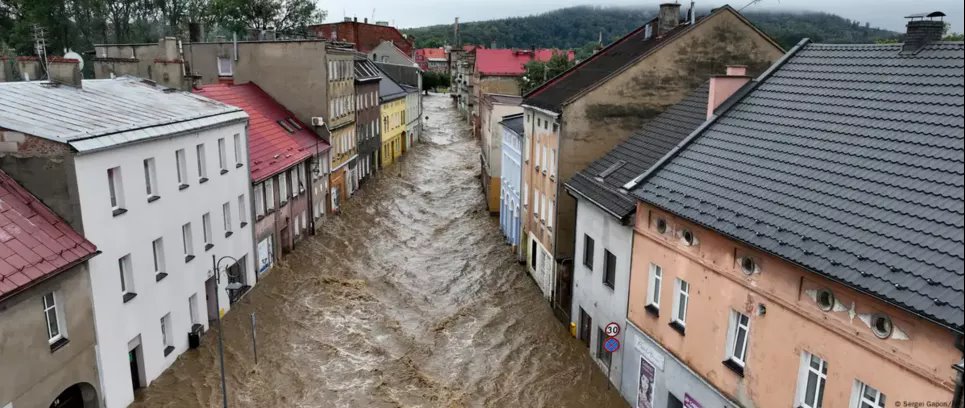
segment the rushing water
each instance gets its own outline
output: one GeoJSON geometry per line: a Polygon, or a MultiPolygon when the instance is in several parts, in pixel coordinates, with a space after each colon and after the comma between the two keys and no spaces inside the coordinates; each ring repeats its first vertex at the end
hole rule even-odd
{"type": "MultiPolygon", "coordinates": [[[[225,317],[225,354],[229,403],[234,407],[625,407],[616,390],[610,390],[584,347],[556,320],[524,268],[516,262],[499,231],[498,219],[486,213],[479,180],[479,149],[446,95],[432,95],[424,98],[426,121],[423,139],[398,162],[381,172],[344,205],[342,215],[328,218],[318,235],[303,241],[225,317]],[[249,319],[251,312],[257,317],[258,364],[254,364],[249,319]]],[[[208,332],[200,348],[183,354],[168,371],[137,396],[136,407],[213,407],[221,404],[216,331],[208,332]]]]}

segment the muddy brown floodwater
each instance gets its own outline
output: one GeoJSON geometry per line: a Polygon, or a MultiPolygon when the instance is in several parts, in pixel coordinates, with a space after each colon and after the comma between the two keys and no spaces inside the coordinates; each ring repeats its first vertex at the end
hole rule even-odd
{"type": "MultiPolygon", "coordinates": [[[[479,148],[445,94],[424,97],[426,122],[423,139],[398,162],[381,172],[346,203],[340,216],[328,218],[318,234],[298,244],[224,319],[228,398],[231,407],[626,407],[618,392],[607,389],[605,379],[580,343],[556,319],[532,280],[515,260],[499,232],[498,219],[486,213],[479,180],[479,148]],[[257,316],[258,364],[253,363],[249,314],[257,316]]],[[[136,407],[215,407],[221,404],[216,333],[210,330],[199,349],[184,353],[162,376],[137,395],[136,407]]]]}

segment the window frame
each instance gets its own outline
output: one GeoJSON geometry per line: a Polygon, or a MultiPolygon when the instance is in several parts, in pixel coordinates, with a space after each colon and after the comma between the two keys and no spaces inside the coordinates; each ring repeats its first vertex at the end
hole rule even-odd
{"type": "Polygon", "coordinates": [[[203,182],[207,181],[207,173],[206,152],[206,148],[204,143],[196,144],[196,151],[197,159],[196,157],[199,182],[203,183],[203,182]]]}
{"type": "Polygon", "coordinates": [[[188,178],[186,164],[187,157],[186,156],[186,152],[184,148],[175,150],[176,161],[176,165],[177,179],[180,190],[189,187],[188,178]]]}
{"type": "Polygon", "coordinates": [[[587,268],[591,273],[593,270],[594,257],[595,247],[595,240],[587,234],[584,234],[583,266],[587,268]]]}
{"type": "Polygon", "coordinates": [[[238,198],[239,218],[239,224],[242,229],[247,223],[246,211],[247,205],[246,199],[244,194],[240,194],[238,198]]]}
{"type": "Polygon", "coordinates": [[[805,351],[801,355],[801,361],[795,395],[796,399],[795,404],[800,408],[817,408],[823,406],[823,396],[827,381],[827,361],[815,354],[805,351]],[[807,387],[812,374],[815,378],[814,399],[811,403],[817,403],[813,405],[806,402],[808,396],[807,387]],[[812,358],[818,361],[819,367],[815,369],[811,364],[812,358]]]}
{"type": "Polygon", "coordinates": [[[230,201],[226,202],[222,205],[223,217],[223,226],[225,230],[225,236],[227,237],[232,234],[232,219],[231,214],[230,201]]]}
{"type": "Polygon", "coordinates": [[[236,167],[241,167],[243,163],[242,163],[244,159],[243,154],[243,147],[241,141],[241,135],[237,133],[233,135],[234,146],[234,154],[236,163],[236,167]]]}
{"type": "Polygon", "coordinates": [[[616,265],[617,261],[616,255],[609,251],[608,249],[604,248],[604,265],[602,279],[603,284],[611,290],[615,288],[616,265]]]}
{"type": "Polygon", "coordinates": [[[122,174],[120,166],[116,166],[107,169],[109,193],[111,208],[111,210],[116,212],[124,209],[124,199],[122,174]]]}
{"type": "Polygon", "coordinates": [[[166,274],[166,269],[164,255],[163,237],[160,237],[152,241],[152,257],[155,275],[155,276],[159,281],[162,274],[166,274]]]}
{"type": "Polygon", "coordinates": [[[136,296],[136,288],[134,280],[132,259],[130,253],[118,258],[118,269],[120,278],[122,299],[126,302],[134,296],[136,296]]]}
{"type": "Polygon", "coordinates": [[[732,309],[729,314],[729,322],[727,340],[727,351],[726,360],[727,360],[741,367],[746,367],[746,362],[749,339],[749,334],[750,317],[736,310],[732,309]],[[739,355],[737,349],[742,329],[743,331],[743,340],[740,346],[739,355]]]}
{"type": "Polygon", "coordinates": [[[675,280],[675,291],[673,309],[671,322],[679,325],[682,327],[686,327],[686,321],[689,305],[689,294],[690,284],[686,281],[678,277],[675,280]]]}
{"type": "Polygon", "coordinates": [[[182,225],[182,237],[183,251],[185,256],[186,262],[190,260],[189,258],[193,259],[195,252],[193,241],[193,235],[192,226],[190,222],[189,222],[182,225]]]}
{"type": "Polygon", "coordinates": [[[206,250],[213,246],[213,235],[212,230],[211,217],[210,212],[205,212],[207,213],[202,214],[202,223],[203,241],[206,250]]]}
{"type": "Polygon", "coordinates": [[[58,299],[58,295],[56,291],[51,291],[42,296],[43,307],[48,338],[48,345],[52,345],[57,342],[67,338],[64,312],[61,309],[58,299]],[[51,326],[56,328],[57,334],[51,333],[51,326]],[[51,325],[51,311],[53,314],[54,324],[51,325]],[[52,304],[48,304],[48,296],[49,296],[52,304]]]}
{"type": "Polygon", "coordinates": [[[602,362],[608,365],[612,364],[612,353],[606,350],[604,346],[604,342],[608,339],[603,328],[598,326],[597,335],[597,342],[596,353],[595,357],[602,362]]]}
{"type": "Polygon", "coordinates": [[[226,141],[223,137],[217,140],[218,149],[219,169],[221,170],[221,174],[227,173],[227,164],[226,141]]]}
{"type": "Polygon", "coordinates": [[[659,311],[660,306],[659,305],[661,299],[662,273],[662,267],[650,261],[649,268],[648,284],[649,286],[647,296],[647,301],[646,306],[651,306],[659,311]]]}
{"type": "Polygon", "coordinates": [[[855,379],[850,406],[848,407],[855,408],[864,408],[865,406],[873,408],[882,408],[886,407],[887,395],[878,389],[867,384],[858,379],[855,379]],[[875,396],[873,400],[866,397],[865,391],[869,389],[875,393],[875,396]]]}
{"type": "Polygon", "coordinates": [[[156,161],[154,157],[143,159],[143,164],[145,175],[145,190],[148,200],[159,196],[157,189],[156,161]]]}

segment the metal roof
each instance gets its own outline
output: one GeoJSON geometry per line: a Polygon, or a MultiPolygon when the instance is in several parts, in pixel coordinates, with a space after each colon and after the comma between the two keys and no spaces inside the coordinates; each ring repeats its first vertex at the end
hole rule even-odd
{"type": "Polygon", "coordinates": [[[121,77],[113,79],[84,80],[81,88],[41,81],[0,83],[0,127],[67,144],[82,152],[113,147],[117,145],[246,119],[247,115],[240,109],[196,95],[156,85],[152,82],[132,77],[121,77]]]}
{"type": "Polygon", "coordinates": [[[930,43],[913,55],[901,55],[902,44],[836,45],[802,43],[757,83],[756,87],[685,141],[644,175],[633,195],[649,203],[961,333],[965,322],[965,141],[965,47],[962,42],[930,43]]]}
{"type": "Polygon", "coordinates": [[[502,117],[501,124],[515,133],[519,136],[524,136],[524,122],[523,113],[516,113],[518,114],[513,114],[502,117]]]}

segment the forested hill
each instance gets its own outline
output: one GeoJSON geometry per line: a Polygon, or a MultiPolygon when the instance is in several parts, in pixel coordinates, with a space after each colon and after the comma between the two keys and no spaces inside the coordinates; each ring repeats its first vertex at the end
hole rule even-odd
{"type": "MultiPolygon", "coordinates": [[[[461,41],[465,44],[482,44],[489,47],[494,41],[498,47],[528,48],[532,46],[580,49],[592,49],[602,32],[604,44],[610,43],[655,16],[657,10],[652,8],[605,7],[596,6],[580,6],[561,9],[537,15],[464,23],[460,24],[461,41]]],[[[835,15],[819,12],[791,12],[745,11],[744,15],[788,50],[802,38],[809,37],[815,42],[836,43],[866,43],[881,39],[898,38],[899,33],[871,27],[866,23],[851,20],[835,15]]],[[[402,30],[415,37],[417,47],[438,47],[452,42],[453,25],[436,25],[425,27],[402,30]]],[[[701,10],[698,15],[706,14],[707,10],[701,10]]]]}

